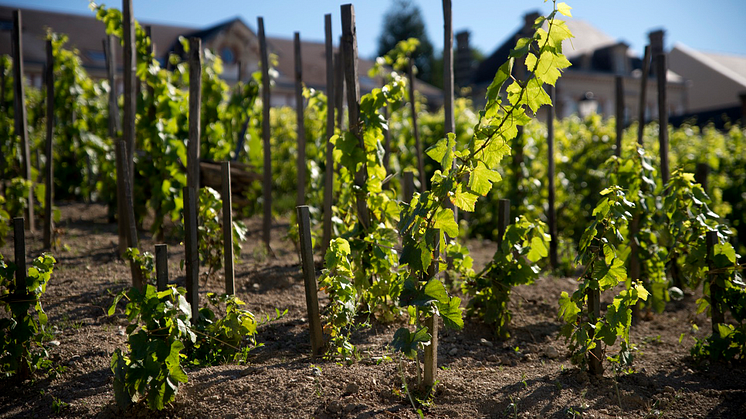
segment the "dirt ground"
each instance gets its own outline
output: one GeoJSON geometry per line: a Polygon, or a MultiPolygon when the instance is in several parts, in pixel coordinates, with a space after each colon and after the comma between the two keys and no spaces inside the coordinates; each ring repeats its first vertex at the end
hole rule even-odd
{"type": "MultiPolygon", "coordinates": [[[[248,220],[249,236],[236,269],[237,294],[259,318],[287,308],[287,316],[259,328],[258,339],[264,346],[253,351],[248,365],[227,365],[187,371],[190,381],[181,388],[175,402],[162,412],[150,412],[140,404],[123,413],[114,402],[110,361],[114,349],[125,348],[124,319],[121,313],[109,318],[105,312],[115,293],[129,286],[129,267],[117,257],[116,225],[107,223],[105,206],[62,203],[61,240],[63,247],[53,252],[58,262],[42,303],[57,334],[49,352],[54,360],[67,369],[54,379],[40,377],[20,385],[11,379],[0,379],[0,417],[42,417],[319,418],[418,418],[403,390],[399,361],[386,361],[386,354],[397,359],[388,346],[398,325],[376,325],[355,335],[355,343],[363,349],[363,358],[351,366],[311,359],[304,293],[298,258],[293,245],[283,238],[289,225],[277,223],[272,231],[276,259],[263,255],[259,220],[248,220]]],[[[696,365],[688,354],[695,337],[703,338],[710,327],[705,316],[695,316],[695,296],[687,296],[683,301],[670,304],[666,312],[634,327],[630,336],[638,348],[634,373],[618,376],[608,369],[600,379],[579,371],[569,361],[563,339],[558,338],[557,302],[560,292],[575,289],[575,278],[542,277],[535,285],[516,288],[512,302],[514,314],[511,339],[500,341],[477,319],[466,319],[464,331],[455,332],[440,328],[438,383],[432,403],[421,410],[426,418],[484,417],[497,418],[650,418],[746,418],[746,370],[743,365],[721,364],[696,365]]],[[[171,282],[183,283],[183,272],[179,267],[184,248],[175,243],[169,244],[171,282]]],[[[478,264],[484,264],[495,248],[491,242],[474,241],[468,244],[478,264]]],[[[28,238],[28,254],[35,257],[41,252],[41,234],[28,238]]],[[[221,276],[202,284],[200,292],[223,290],[221,276]]],[[[155,244],[149,235],[142,232],[141,247],[152,252],[155,244]]],[[[14,255],[10,244],[0,250],[8,260],[14,255]]],[[[409,379],[415,374],[411,362],[404,366],[409,379]]]]}

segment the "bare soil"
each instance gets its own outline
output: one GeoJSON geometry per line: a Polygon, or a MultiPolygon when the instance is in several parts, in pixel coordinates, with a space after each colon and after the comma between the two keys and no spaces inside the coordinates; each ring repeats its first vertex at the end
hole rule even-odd
{"type": "MultiPolygon", "coordinates": [[[[273,229],[274,258],[263,253],[259,220],[246,220],[251,232],[236,269],[237,294],[257,316],[274,315],[275,309],[288,310],[286,317],[260,327],[258,339],[264,346],[253,351],[248,365],[231,365],[189,370],[189,382],[182,387],[174,403],[162,412],[151,412],[140,404],[123,413],[114,402],[110,361],[114,349],[125,347],[123,315],[108,317],[105,312],[115,294],[130,284],[129,267],[117,257],[116,226],[107,222],[105,206],[71,203],[62,205],[61,247],[52,253],[59,260],[43,301],[60,345],[49,347],[52,358],[67,369],[54,379],[41,376],[22,384],[10,379],[0,379],[0,417],[113,417],[338,418],[418,418],[403,389],[399,361],[386,361],[384,355],[397,359],[388,346],[398,325],[376,324],[355,334],[355,343],[363,349],[363,359],[351,365],[311,359],[304,293],[298,257],[293,245],[284,238],[288,225],[279,223],[273,229]]],[[[707,318],[695,315],[695,296],[687,295],[683,301],[670,304],[665,312],[633,327],[632,339],[638,346],[634,373],[617,376],[608,369],[603,377],[590,376],[569,363],[563,339],[558,338],[557,302],[560,292],[574,290],[575,278],[542,277],[536,284],[515,289],[511,305],[514,312],[511,339],[496,340],[491,330],[477,319],[467,319],[464,331],[455,332],[440,328],[438,383],[431,404],[420,409],[427,418],[486,417],[505,418],[649,418],[746,418],[746,370],[743,365],[721,363],[696,365],[688,354],[695,337],[703,338],[710,329],[707,318]]],[[[183,284],[183,271],[179,270],[184,247],[172,242],[169,247],[171,281],[183,284]]],[[[479,266],[490,259],[494,244],[475,240],[468,244],[479,266]]],[[[41,234],[27,238],[29,258],[41,254],[41,234]]],[[[203,282],[200,292],[222,292],[222,276],[203,282]]],[[[154,240],[142,231],[141,247],[153,252],[154,240]]],[[[415,377],[413,364],[405,363],[406,377],[415,377]]],[[[8,244],[0,252],[8,258],[14,253],[8,244]]]]}

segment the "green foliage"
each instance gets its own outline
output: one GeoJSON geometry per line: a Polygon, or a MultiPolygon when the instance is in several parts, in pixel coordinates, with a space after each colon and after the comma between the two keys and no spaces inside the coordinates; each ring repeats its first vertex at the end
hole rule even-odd
{"type": "Polygon", "coordinates": [[[184,296],[185,290],[173,287],[158,293],[153,285],[147,284],[143,292],[135,288],[117,295],[107,314],[113,315],[118,301],[125,296],[128,301],[125,311],[129,324],[126,330],[128,336],[127,353],[117,348],[111,359],[111,369],[114,374],[114,388],[116,401],[123,408],[145,399],[150,409],[160,410],[173,401],[181,383],[186,383],[188,379],[181,363],[185,346],[183,341],[195,342],[196,338],[190,327],[191,309],[184,296]]]}
{"type": "Polygon", "coordinates": [[[142,276],[148,284],[155,284],[155,279],[154,275],[155,267],[155,259],[153,254],[149,252],[140,253],[139,249],[130,247],[126,249],[125,258],[136,265],[138,269],[140,269],[142,276]]]}
{"type": "Polygon", "coordinates": [[[245,304],[234,296],[218,296],[212,293],[208,294],[208,304],[200,310],[200,317],[193,327],[191,320],[191,308],[185,297],[185,289],[171,286],[166,290],[158,293],[153,285],[147,284],[142,292],[135,288],[117,295],[107,312],[110,316],[114,314],[119,301],[123,298],[129,300],[124,311],[130,324],[125,328],[128,336],[127,351],[116,349],[111,360],[111,369],[114,374],[115,400],[123,408],[144,400],[150,409],[160,410],[173,401],[182,383],[186,383],[188,378],[184,369],[184,362],[194,365],[213,365],[226,362],[244,362],[249,350],[255,346],[256,322],[252,313],[240,307],[245,304]],[[219,305],[225,305],[226,314],[220,317],[215,314],[219,305]]]}
{"type": "Polygon", "coordinates": [[[706,359],[713,361],[721,360],[732,361],[743,361],[746,357],[746,285],[741,274],[738,261],[739,257],[730,243],[719,241],[714,247],[710,256],[707,271],[707,278],[704,282],[704,296],[697,301],[698,308],[696,313],[711,312],[713,306],[717,306],[720,313],[730,313],[736,324],[722,323],[717,324],[717,333],[703,339],[695,338],[696,342],[691,351],[692,357],[699,361],[706,359]],[[716,285],[721,291],[717,297],[712,290],[716,285]]]}
{"type": "MultiPolygon", "coordinates": [[[[206,276],[211,276],[223,267],[224,255],[222,212],[222,200],[219,193],[210,187],[202,187],[200,191],[198,209],[199,253],[201,263],[207,266],[208,270],[206,276]]],[[[242,248],[241,242],[245,241],[247,229],[242,221],[234,220],[232,227],[234,258],[237,262],[242,248]]]]}
{"type": "Polygon", "coordinates": [[[51,255],[44,254],[33,260],[32,266],[28,268],[26,282],[22,288],[18,290],[15,278],[16,266],[12,263],[6,264],[0,254],[0,303],[7,315],[0,319],[0,373],[6,376],[16,375],[22,380],[28,379],[32,373],[41,368],[51,368],[51,362],[48,358],[48,354],[42,343],[47,335],[45,329],[48,318],[41,305],[41,297],[45,291],[56,261],[51,255]]]}
{"type": "Polygon", "coordinates": [[[433,47],[428,38],[420,10],[411,0],[396,0],[387,11],[383,19],[384,25],[378,40],[378,55],[382,56],[396,47],[399,42],[410,39],[418,39],[419,43],[414,57],[419,79],[428,82],[432,82],[434,75],[433,67],[434,61],[433,47]]]}
{"type": "Polygon", "coordinates": [[[196,341],[192,344],[187,344],[188,352],[187,361],[194,365],[215,365],[232,362],[242,363],[246,361],[249,351],[257,346],[255,338],[257,327],[257,323],[253,314],[242,307],[245,303],[233,295],[219,295],[212,293],[207,293],[207,303],[200,311],[200,317],[193,331],[198,335],[196,341]],[[225,308],[225,315],[221,317],[216,316],[216,312],[223,304],[225,308]]]}
{"type": "Polygon", "coordinates": [[[635,205],[626,199],[624,191],[618,186],[613,186],[602,191],[603,197],[592,213],[596,218],[585,231],[580,243],[580,251],[575,262],[584,265],[584,271],[579,280],[579,287],[570,297],[566,292],[562,292],[559,301],[559,317],[565,324],[562,328],[560,334],[565,337],[571,352],[571,361],[585,369],[593,348],[600,348],[602,352],[621,338],[619,355],[608,358],[623,366],[631,366],[632,356],[630,350],[629,331],[632,319],[632,307],[639,300],[646,300],[649,294],[642,284],[634,283],[627,289],[620,291],[606,308],[606,314],[602,317],[591,312],[589,291],[594,290],[600,293],[613,289],[627,279],[627,273],[618,249],[620,243],[624,241],[621,231],[632,216],[629,211],[635,205]]]}
{"type": "Polygon", "coordinates": [[[538,277],[540,270],[536,263],[548,254],[549,235],[545,233],[545,225],[540,221],[531,222],[522,215],[515,222],[507,227],[501,243],[489,265],[478,275],[463,284],[464,293],[472,297],[468,304],[467,314],[482,317],[485,323],[493,325],[496,335],[502,338],[508,338],[510,334],[508,329],[512,314],[508,307],[511,291],[514,286],[532,284],[538,277]]]}

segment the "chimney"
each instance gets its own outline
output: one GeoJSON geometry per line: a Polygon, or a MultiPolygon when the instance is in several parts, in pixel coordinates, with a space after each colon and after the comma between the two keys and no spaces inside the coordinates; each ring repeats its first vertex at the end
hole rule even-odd
{"type": "Polygon", "coordinates": [[[655,60],[656,55],[664,52],[664,39],[665,31],[661,29],[657,30],[649,33],[649,41],[651,48],[651,57],[655,60]]]}
{"type": "Polygon", "coordinates": [[[527,35],[533,35],[533,27],[535,23],[536,19],[537,19],[542,15],[538,11],[534,11],[528,13],[524,15],[524,25],[520,32],[522,36],[527,35]]]}
{"type": "Polygon", "coordinates": [[[461,31],[456,34],[456,46],[454,68],[454,79],[455,85],[459,88],[468,86],[472,75],[473,67],[473,59],[469,42],[470,34],[468,31],[461,31]]]}

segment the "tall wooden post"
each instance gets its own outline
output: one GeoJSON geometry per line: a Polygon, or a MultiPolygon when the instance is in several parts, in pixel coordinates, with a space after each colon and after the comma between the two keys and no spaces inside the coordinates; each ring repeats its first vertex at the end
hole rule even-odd
{"type": "MultiPolygon", "coordinates": [[[[23,54],[22,23],[21,10],[14,10],[13,15],[13,28],[11,44],[12,44],[13,62],[14,104],[15,127],[16,135],[20,137],[23,169],[23,176],[27,181],[32,182],[31,171],[31,161],[28,134],[27,111],[25,105],[25,88],[23,82],[24,69],[23,54]]],[[[29,192],[28,201],[26,212],[27,227],[29,231],[33,232],[35,228],[33,189],[32,187],[29,192]]]]}
{"type": "Polygon", "coordinates": [[[415,81],[413,59],[410,55],[408,58],[408,71],[409,91],[411,110],[412,133],[414,137],[417,157],[418,176],[420,183],[420,192],[423,193],[427,190],[427,182],[424,167],[423,149],[419,133],[417,117],[414,82],[415,81]]]}
{"type": "Polygon", "coordinates": [[[326,146],[325,181],[323,211],[323,219],[322,254],[326,251],[332,236],[332,212],[333,196],[334,174],[333,145],[330,141],[335,131],[335,107],[333,102],[335,95],[334,70],[333,56],[332,23],[331,14],[325,14],[325,42],[326,64],[326,86],[327,104],[326,135],[327,141],[326,146]]]}
{"type": "Polygon", "coordinates": [[[558,234],[556,212],[556,200],[555,163],[555,153],[554,149],[555,143],[555,136],[554,123],[556,115],[556,86],[549,86],[549,93],[552,103],[548,108],[547,130],[548,156],[547,176],[548,188],[548,213],[547,215],[550,238],[550,245],[549,252],[551,269],[555,269],[559,266],[558,259],[558,234]]]}
{"type": "Polygon", "coordinates": [[[297,162],[297,193],[296,206],[304,205],[305,201],[306,173],[306,138],[304,122],[304,106],[303,91],[302,68],[301,43],[299,31],[294,33],[295,78],[295,89],[296,109],[297,131],[297,145],[298,149],[297,162]]]}
{"type": "Polygon", "coordinates": [[[336,53],[334,59],[335,82],[334,91],[334,104],[336,116],[336,123],[339,130],[343,130],[343,119],[344,114],[343,107],[345,88],[344,66],[343,49],[341,48],[342,42],[342,38],[340,35],[340,45],[339,52],[336,53]]]}
{"type": "Polygon", "coordinates": [[[616,143],[615,154],[617,157],[621,157],[622,144],[622,140],[624,129],[624,92],[623,77],[620,75],[615,76],[615,109],[616,131],[616,143]]]}
{"type": "MultiPolygon", "coordinates": [[[[6,98],[5,94],[6,86],[6,66],[4,57],[0,57],[0,113],[5,113],[6,109],[6,98]]],[[[0,193],[4,193],[4,186],[6,177],[5,174],[5,170],[4,159],[0,157],[0,193]]],[[[8,126],[2,126],[2,133],[7,135],[8,126]]],[[[4,152],[3,151],[3,145],[0,145],[0,153],[4,152]]]]}
{"type": "Polygon", "coordinates": [[[183,188],[184,206],[184,215],[185,237],[186,298],[192,309],[192,323],[197,323],[199,312],[199,265],[198,242],[197,211],[197,189],[188,186],[183,188]]]}
{"type": "Polygon", "coordinates": [[[169,276],[168,271],[168,244],[156,244],[155,247],[156,279],[157,283],[157,288],[158,292],[167,290],[169,276]]]}
{"type": "MultiPolygon", "coordinates": [[[[344,71],[347,90],[347,97],[349,120],[349,130],[359,141],[359,146],[365,155],[365,146],[362,136],[359,109],[360,92],[358,74],[358,57],[355,18],[354,8],[352,4],[341,5],[342,27],[342,47],[344,59],[344,71]]],[[[367,229],[370,224],[370,217],[367,205],[365,186],[367,175],[366,165],[364,161],[355,174],[355,184],[358,189],[356,195],[358,217],[363,228],[367,229]]]]}
{"type": "Polygon", "coordinates": [[[108,98],[108,134],[114,145],[116,169],[117,176],[116,183],[117,220],[118,234],[118,247],[120,256],[125,255],[126,249],[124,202],[124,183],[120,173],[123,173],[124,156],[120,155],[118,145],[118,132],[121,128],[121,124],[118,106],[118,100],[116,78],[116,58],[114,53],[116,38],[112,35],[107,35],[103,42],[107,75],[107,79],[110,87],[108,98]]]}
{"type": "MultiPolygon", "coordinates": [[[[129,168],[127,164],[122,165],[123,170],[121,174],[124,182],[124,195],[125,233],[127,247],[134,248],[139,248],[137,231],[134,212],[133,199],[133,189],[130,180],[129,168]]],[[[133,286],[141,290],[144,288],[145,280],[140,269],[132,260],[130,264],[133,286]]],[[[122,139],[118,143],[119,152],[123,156],[127,157],[126,144],[122,139]]]]}
{"type": "Polygon", "coordinates": [[[124,48],[123,57],[124,79],[124,108],[123,112],[124,116],[122,128],[123,132],[123,139],[126,145],[126,163],[128,166],[128,172],[130,176],[130,185],[134,185],[134,177],[135,169],[134,165],[135,145],[136,89],[137,89],[136,76],[136,59],[135,26],[132,5],[132,0],[123,0],[123,6],[122,15],[124,48]]]}
{"type": "Polygon", "coordinates": [[[270,91],[269,68],[269,60],[263,20],[263,17],[258,17],[258,32],[260,47],[262,79],[262,125],[263,151],[263,237],[267,250],[271,252],[270,242],[272,209],[272,176],[270,134],[270,91]]]}
{"type": "Polygon", "coordinates": [[[324,344],[319,311],[317,291],[310,226],[310,216],[308,206],[297,206],[297,215],[300,239],[302,268],[304,280],[308,319],[312,350],[312,355],[315,357],[324,353],[324,344]]]}
{"type": "Polygon", "coordinates": [[[198,193],[200,184],[199,173],[201,131],[201,80],[202,76],[201,57],[201,39],[194,37],[189,39],[190,50],[189,55],[189,137],[187,149],[187,185],[192,188],[198,193]]]}
{"type": "Polygon", "coordinates": [[[646,45],[644,53],[642,67],[641,85],[638,115],[638,145],[643,147],[643,139],[645,122],[646,104],[647,104],[646,95],[648,80],[648,75],[650,71],[650,54],[651,49],[649,45],[646,45]]]}
{"type": "Polygon", "coordinates": [[[222,189],[221,193],[222,197],[223,225],[224,262],[225,292],[231,295],[235,294],[234,252],[233,245],[233,228],[232,205],[231,185],[230,162],[226,161],[221,163],[222,175],[222,189]]]}
{"type": "Polygon", "coordinates": [[[53,190],[54,186],[53,177],[53,139],[54,117],[54,103],[55,99],[54,88],[54,65],[53,48],[51,40],[46,41],[46,52],[47,56],[46,69],[46,153],[45,198],[45,220],[43,242],[44,249],[51,249],[53,238],[53,213],[52,209],[53,205],[53,190]]]}
{"type": "Polygon", "coordinates": [[[659,122],[659,139],[661,162],[661,177],[664,185],[668,182],[670,174],[668,156],[668,147],[669,143],[668,136],[668,118],[667,95],[667,62],[665,53],[656,55],[656,69],[658,85],[658,100],[659,122]]]}

